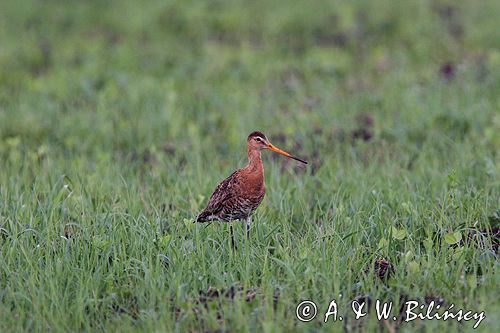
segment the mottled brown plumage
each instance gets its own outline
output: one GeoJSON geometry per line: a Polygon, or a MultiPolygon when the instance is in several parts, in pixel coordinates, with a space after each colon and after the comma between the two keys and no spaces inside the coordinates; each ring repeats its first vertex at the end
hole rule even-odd
{"type": "MultiPolygon", "coordinates": [[[[234,172],[217,186],[210,198],[206,208],[199,214],[196,221],[201,222],[216,220],[231,222],[235,220],[247,220],[247,236],[249,237],[251,218],[253,213],[261,203],[265,195],[265,187],[264,170],[261,155],[262,149],[269,149],[291,158],[307,164],[307,162],[291,155],[272,145],[264,134],[260,132],[253,132],[247,137],[248,160],[247,166],[234,172]]],[[[232,243],[234,248],[234,239],[231,226],[232,243]]]]}

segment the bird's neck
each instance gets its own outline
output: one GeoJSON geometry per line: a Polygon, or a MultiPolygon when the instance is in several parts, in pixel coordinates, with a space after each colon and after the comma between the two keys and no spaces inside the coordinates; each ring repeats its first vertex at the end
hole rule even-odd
{"type": "Polygon", "coordinates": [[[248,163],[247,168],[252,171],[263,171],[262,159],[261,158],[261,152],[260,150],[252,149],[248,149],[248,158],[249,162],[248,163]]]}

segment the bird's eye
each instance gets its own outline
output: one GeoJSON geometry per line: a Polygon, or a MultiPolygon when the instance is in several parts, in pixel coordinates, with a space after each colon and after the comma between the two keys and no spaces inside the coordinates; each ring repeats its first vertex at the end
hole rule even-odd
{"type": "Polygon", "coordinates": [[[261,138],[257,137],[256,140],[256,141],[261,142],[262,142],[261,138]]]}

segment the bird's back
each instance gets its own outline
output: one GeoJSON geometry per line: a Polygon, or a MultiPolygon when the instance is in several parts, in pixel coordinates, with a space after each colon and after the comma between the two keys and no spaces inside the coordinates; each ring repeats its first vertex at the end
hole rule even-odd
{"type": "Polygon", "coordinates": [[[218,185],[210,198],[206,208],[198,215],[197,222],[204,222],[214,220],[230,221],[247,218],[255,211],[262,201],[265,194],[265,187],[263,173],[259,173],[251,172],[247,167],[236,171],[218,185]]]}

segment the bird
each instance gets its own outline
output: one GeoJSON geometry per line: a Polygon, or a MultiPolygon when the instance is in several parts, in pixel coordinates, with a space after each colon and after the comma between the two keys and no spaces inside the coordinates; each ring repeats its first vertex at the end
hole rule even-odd
{"type": "Polygon", "coordinates": [[[262,132],[258,131],[254,131],[247,138],[247,142],[248,164],[244,167],[235,171],[228,177],[218,184],[208,201],[207,205],[198,215],[195,222],[209,222],[217,220],[230,223],[231,242],[233,250],[236,248],[234,239],[234,235],[232,222],[238,220],[242,220],[246,221],[246,235],[248,240],[250,237],[250,231],[252,220],[252,215],[261,203],[265,195],[266,191],[264,172],[264,168],[261,156],[262,150],[270,150],[305,164],[308,164],[308,162],[293,155],[274,146],[262,132]]]}

